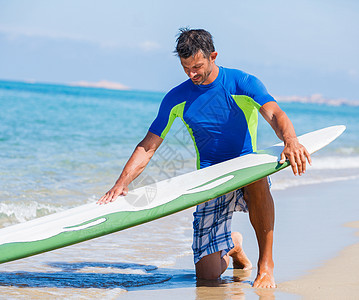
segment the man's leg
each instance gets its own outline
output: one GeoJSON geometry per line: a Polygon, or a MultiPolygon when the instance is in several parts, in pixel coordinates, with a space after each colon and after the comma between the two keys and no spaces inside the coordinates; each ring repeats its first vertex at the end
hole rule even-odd
{"type": "Polygon", "coordinates": [[[246,270],[252,267],[251,263],[245,254],[242,247],[242,236],[237,232],[232,232],[231,235],[235,247],[228,252],[228,254],[221,258],[221,251],[205,256],[196,264],[196,274],[199,279],[213,280],[218,279],[221,275],[227,268],[229,264],[229,256],[233,257],[233,262],[234,268],[237,268],[246,270]]]}
{"type": "Polygon", "coordinates": [[[264,178],[244,188],[244,198],[247,203],[251,223],[256,233],[259,249],[258,271],[257,276],[253,284],[253,287],[268,288],[274,288],[275,284],[273,272],[274,266],[272,255],[274,220],[274,205],[272,197],[269,190],[269,186],[267,178],[264,178]]]}

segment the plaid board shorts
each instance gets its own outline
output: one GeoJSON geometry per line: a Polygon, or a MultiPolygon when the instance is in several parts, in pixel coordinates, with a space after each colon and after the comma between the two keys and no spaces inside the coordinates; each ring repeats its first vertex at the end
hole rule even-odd
{"type": "Polygon", "coordinates": [[[237,190],[229,193],[204,203],[197,206],[193,215],[194,217],[193,226],[194,232],[192,248],[194,255],[194,262],[195,264],[202,258],[207,255],[220,251],[222,251],[221,256],[222,257],[228,253],[234,246],[231,236],[231,223],[233,212],[238,211],[248,212],[248,209],[243,197],[243,192],[241,188],[237,190]]]}

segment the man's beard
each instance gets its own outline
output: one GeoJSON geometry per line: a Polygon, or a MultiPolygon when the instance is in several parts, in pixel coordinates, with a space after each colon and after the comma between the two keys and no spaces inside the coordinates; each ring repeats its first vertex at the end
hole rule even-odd
{"type": "Polygon", "coordinates": [[[193,81],[192,79],[192,82],[196,85],[201,85],[207,80],[210,75],[212,71],[211,69],[209,72],[202,74],[204,75],[200,77],[202,77],[202,80],[198,81],[193,81]]]}

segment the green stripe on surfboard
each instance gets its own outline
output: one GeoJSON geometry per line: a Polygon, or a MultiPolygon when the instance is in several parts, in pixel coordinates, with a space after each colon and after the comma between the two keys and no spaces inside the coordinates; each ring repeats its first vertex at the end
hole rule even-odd
{"type": "Polygon", "coordinates": [[[288,163],[281,164],[277,163],[268,163],[239,170],[225,174],[202,185],[194,188],[192,190],[206,185],[228,176],[233,176],[233,178],[211,189],[188,194],[184,194],[169,202],[150,209],[135,211],[128,211],[112,213],[98,217],[75,226],[67,227],[69,230],[73,229],[74,231],[67,231],[46,239],[36,241],[24,242],[14,242],[0,245],[0,263],[6,262],[38,254],[71,245],[125,229],[157,219],[194,206],[242,187],[285,168],[290,164],[288,163]],[[107,219],[98,224],[83,229],[77,230],[78,227],[98,221],[102,221],[99,219],[107,219]]]}

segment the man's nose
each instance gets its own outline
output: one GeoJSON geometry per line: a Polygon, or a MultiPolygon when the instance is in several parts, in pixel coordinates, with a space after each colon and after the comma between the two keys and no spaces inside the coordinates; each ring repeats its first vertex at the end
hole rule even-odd
{"type": "Polygon", "coordinates": [[[197,72],[191,71],[189,73],[189,77],[192,78],[196,76],[197,74],[197,72]]]}

